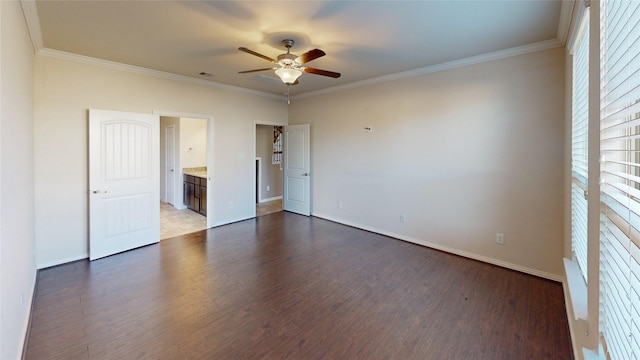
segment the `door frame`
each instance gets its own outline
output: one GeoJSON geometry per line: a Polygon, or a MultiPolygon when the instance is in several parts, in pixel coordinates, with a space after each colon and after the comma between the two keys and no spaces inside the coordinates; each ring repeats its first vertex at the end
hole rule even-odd
{"type": "Polygon", "coordinates": [[[176,188],[175,184],[177,183],[175,167],[176,163],[175,134],[175,125],[169,125],[164,127],[165,143],[165,167],[164,171],[165,175],[165,201],[175,207],[176,207],[176,200],[175,202],[176,194],[176,188]],[[174,171],[170,176],[168,173],[166,161],[170,150],[173,154],[173,159],[174,171]],[[173,129],[173,139],[172,143],[174,148],[170,149],[167,145],[168,134],[167,129],[173,129]],[[173,189],[172,193],[173,195],[171,199],[169,197],[169,188],[167,179],[170,177],[174,178],[173,179],[173,189]]]}
{"type": "MultiPolygon", "coordinates": [[[[253,159],[257,158],[256,150],[257,134],[257,125],[272,126],[285,126],[289,124],[286,122],[277,122],[269,121],[255,120],[253,127],[253,159]]],[[[254,199],[260,195],[255,193],[256,192],[255,185],[257,181],[257,175],[253,170],[254,176],[253,182],[254,194],[254,199]]],[[[256,210],[254,206],[253,211],[253,216],[251,217],[256,217],[256,210]]],[[[284,177],[284,172],[283,175],[284,177]]]]}
{"type": "Polygon", "coordinates": [[[263,202],[262,201],[262,197],[260,196],[260,192],[261,191],[257,190],[261,188],[262,180],[261,172],[262,168],[262,158],[260,157],[255,157],[256,163],[257,161],[256,180],[256,194],[255,198],[257,199],[257,203],[263,202]]]}
{"type": "MultiPolygon", "coordinates": [[[[213,227],[215,223],[215,201],[212,199],[210,194],[214,194],[214,186],[213,179],[215,178],[214,169],[215,171],[214,162],[214,125],[215,123],[213,115],[171,111],[167,110],[160,110],[154,109],[152,113],[161,117],[195,118],[202,119],[207,121],[207,175],[208,179],[207,188],[207,228],[213,227]]],[[[178,173],[182,174],[181,168],[178,173]]],[[[180,180],[181,176],[177,178],[180,180]]],[[[179,180],[178,183],[182,183],[179,180]]]]}

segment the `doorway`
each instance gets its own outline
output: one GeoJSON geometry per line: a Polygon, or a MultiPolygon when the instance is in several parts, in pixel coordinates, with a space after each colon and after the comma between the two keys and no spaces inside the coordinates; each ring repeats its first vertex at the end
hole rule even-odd
{"type": "Polygon", "coordinates": [[[208,228],[209,220],[207,216],[208,201],[207,196],[207,187],[211,176],[208,171],[208,167],[212,138],[209,134],[209,125],[210,119],[190,116],[160,116],[161,129],[160,140],[161,152],[160,167],[161,171],[160,198],[160,236],[161,240],[202,230],[208,228]]]}
{"type": "Polygon", "coordinates": [[[255,135],[255,147],[256,165],[255,174],[256,184],[255,188],[256,196],[256,216],[261,216],[275,212],[282,211],[283,179],[281,138],[282,132],[282,126],[276,125],[272,125],[256,124],[255,135]]]}

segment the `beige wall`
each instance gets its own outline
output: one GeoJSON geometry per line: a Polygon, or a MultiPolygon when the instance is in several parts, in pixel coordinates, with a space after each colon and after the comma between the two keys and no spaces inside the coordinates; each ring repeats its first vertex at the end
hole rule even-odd
{"type": "Polygon", "coordinates": [[[273,144],[273,126],[261,125],[256,125],[256,157],[262,157],[262,162],[261,177],[262,181],[260,190],[259,199],[268,200],[282,197],[282,180],[283,174],[279,164],[272,164],[273,144]],[[269,190],[267,192],[267,186],[269,186],[269,190]]]}
{"type": "Polygon", "coordinates": [[[207,119],[180,118],[180,150],[181,168],[206,167],[207,163],[207,119]]]}
{"type": "Polygon", "coordinates": [[[0,290],[0,359],[17,359],[21,357],[35,282],[36,269],[34,255],[34,202],[33,191],[34,177],[33,104],[34,92],[33,49],[20,3],[15,1],[0,1],[0,39],[1,43],[0,62],[0,290]]]}
{"type": "Polygon", "coordinates": [[[313,214],[319,216],[550,278],[561,279],[563,250],[564,100],[564,50],[557,48],[402,80],[291,101],[289,123],[311,123],[311,133],[313,188],[313,214]],[[504,233],[506,245],[496,245],[496,233],[504,233]],[[370,134],[365,129],[368,125],[374,129],[370,134]],[[405,216],[406,222],[400,222],[401,215],[405,216]]]}
{"type": "Polygon", "coordinates": [[[249,218],[255,214],[254,193],[254,142],[253,135],[256,122],[282,123],[287,121],[287,106],[285,100],[231,89],[192,84],[45,56],[36,56],[35,156],[35,180],[37,263],[39,268],[88,257],[87,153],[87,110],[92,108],[145,113],[161,110],[161,115],[171,116],[175,113],[186,114],[206,114],[213,118],[214,147],[208,151],[212,156],[212,186],[208,194],[214,202],[214,211],[209,215],[217,225],[249,218]]]}

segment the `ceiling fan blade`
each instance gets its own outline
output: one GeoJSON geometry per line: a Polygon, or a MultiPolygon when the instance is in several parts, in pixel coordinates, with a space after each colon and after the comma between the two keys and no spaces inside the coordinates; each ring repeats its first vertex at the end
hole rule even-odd
{"type": "Polygon", "coordinates": [[[248,53],[266,60],[270,62],[274,63],[278,62],[276,60],[267,56],[256,52],[251,50],[244,47],[239,47],[238,50],[248,53]]]}
{"type": "Polygon", "coordinates": [[[242,74],[245,73],[250,73],[264,71],[269,70],[273,70],[278,68],[276,67],[271,67],[269,68],[265,68],[250,70],[242,71],[238,72],[242,74]]]}
{"type": "Polygon", "coordinates": [[[296,62],[303,64],[305,63],[313,60],[326,55],[324,51],[317,49],[313,49],[301,55],[296,58],[296,62]]]}
{"type": "Polygon", "coordinates": [[[304,67],[303,70],[305,72],[314,74],[319,75],[326,76],[334,78],[338,78],[342,75],[340,73],[323,70],[314,68],[306,67],[304,67]]]}

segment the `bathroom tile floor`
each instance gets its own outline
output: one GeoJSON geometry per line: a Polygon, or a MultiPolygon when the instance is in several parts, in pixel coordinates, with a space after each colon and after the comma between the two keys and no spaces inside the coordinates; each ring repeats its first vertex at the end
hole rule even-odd
{"type": "Polygon", "coordinates": [[[188,209],[184,209],[180,210],[165,202],[160,202],[160,239],[162,240],[173,237],[203,230],[207,228],[207,221],[206,217],[188,209]]]}
{"type": "MultiPolygon", "coordinates": [[[[207,228],[207,221],[206,217],[188,209],[184,209],[180,210],[165,202],[160,202],[160,239],[162,240],[203,230],[207,228]]],[[[275,212],[282,211],[282,199],[256,204],[256,216],[261,216],[275,212]]]]}

